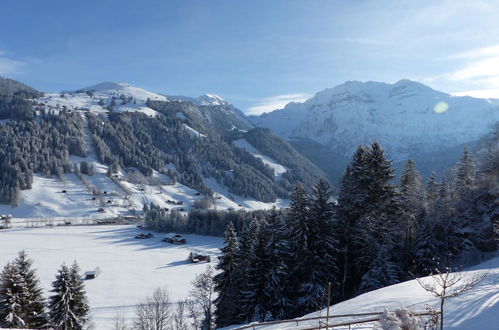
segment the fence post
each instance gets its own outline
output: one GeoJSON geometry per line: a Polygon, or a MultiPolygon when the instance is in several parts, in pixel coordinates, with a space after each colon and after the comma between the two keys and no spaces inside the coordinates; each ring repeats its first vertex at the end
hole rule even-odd
{"type": "Polygon", "coordinates": [[[326,328],[324,329],[328,330],[329,315],[330,307],[330,298],[331,282],[328,282],[327,288],[328,292],[327,307],[327,311],[326,324],[326,328]]]}

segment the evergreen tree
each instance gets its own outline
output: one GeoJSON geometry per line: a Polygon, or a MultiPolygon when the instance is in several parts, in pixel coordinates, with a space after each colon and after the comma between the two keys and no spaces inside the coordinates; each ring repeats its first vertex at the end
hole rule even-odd
{"type": "Polygon", "coordinates": [[[45,300],[43,296],[43,292],[40,286],[39,280],[36,276],[35,272],[32,268],[33,262],[27,256],[26,252],[22,250],[14,261],[15,265],[23,284],[23,290],[21,308],[22,308],[25,322],[25,326],[29,327],[38,328],[46,326],[48,322],[45,311],[45,300]]]}
{"type": "Polygon", "coordinates": [[[340,190],[338,198],[338,205],[336,209],[336,215],[338,222],[336,230],[341,248],[341,259],[340,264],[341,280],[340,284],[341,294],[341,298],[344,299],[353,293],[355,285],[353,264],[354,258],[354,240],[355,230],[360,217],[364,212],[365,205],[364,201],[367,195],[367,187],[365,179],[367,175],[367,158],[368,148],[361,145],[357,149],[352,159],[352,162],[348,165],[342,178],[340,190]]]}
{"type": "Polygon", "coordinates": [[[310,270],[310,265],[313,259],[310,248],[311,231],[310,220],[310,200],[305,191],[303,185],[297,184],[294,191],[291,196],[291,202],[285,214],[285,221],[288,231],[288,235],[287,240],[289,243],[291,253],[287,262],[287,268],[289,269],[290,277],[287,290],[289,294],[289,299],[294,310],[291,314],[297,316],[314,308],[316,303],[311,296],[313,287],[310,270]]]}
{"type": "Polygon", "coordinates": [[[368,272],[363,275],[361,281],[359,289],[359,293],[362,293],[370,291],[394,284],[398,282],[398,275],[400,271],[397,264],[394,263],[390,260],[389,249],[388,250],[383,247],[379,251],[377,256],[373,260],[371,264],[369,265],[368,272]]]}
{"type": "Polygon", "coordinates": [[[400,197],[402,204],[402,216],[404,236],[404,251],[403,266],[407,270],[413,259],[413,250],[418,220],[417,217],[421,214],[424,198],[423,194],[422,177],[416,169],[415,164],[412,160],[409,159],[401,178],[399,186],[400,197]]]}
{"type": "Polygon", "coordinates": [[[23,308],[23,287],[17,266],[13,263],[8,263],[4,268],[0,276],[0,326],[11,328],[20,328],[25,327],[25,324],[23,308]]]}
{"type": "Polygon", "coordinates": [[[51,322],[53,327],[63,330],[78,330],[83,329],[86,321],[86,314],[82,315],[85,308],[80,300],[82,296],[82,291],[72,286],[75,284],[75,267],[71,270],[65,265],[63,263],[56,276],[56,280],[52,283],[53,289],[50,291],[55,294],[50,297],[50,301],[49,305],[51,322]]]}
{"type": "Polygon", "coordinates": [[[38,278],[36,277],[35,272],[32,268],[32,262],[27,256],[25,252],[21,251],[16,259],[5,267],[2,276],[0,288],[0,325],[3,321],[7,327],[22,327],[39,328],[47,325],[47,321],[45,311],[45,304],[38,278]]]}
{"type": "Polygon", "coordinates": [[[311,296],[316,300],[320,297],[324,296],[327,290],[326,285],[330,281],[333,285],[333,297],[339,293],[337,285],[338,276],[337,257],[339,253],[338,242],[335,236],[335,232],[333,214],[333,204],[329,201],[331,194],[329,183],[322,179],[314,185],[310,211],[310,227],[309,246],[311,257],[311,267],[312,291],[311,296]]]}
{"type": "Polygon", "coordinates": [[[425,201],[426,208],[429,214],[432,215],[434,211],[434,209],[435,203],[439,195],[439,189],[438,184],[436,180],[436,176],[435,172],[433,172],[428,180],[426,188],[425,201]]]}
{"type": "Polygon", "coordinates": [[[449,183],[444,179],[439,185],[439,194],[435,204],[435,209],[432,217],[435,221],[435,228],[436,238],[439,243],[439,253],[440,259],[444,264],[449,265],[451,264],[451,260],[457,255],[459,243],[458,231],[460,231],[461,227],[457,222],[456,224],[457,219],[454,217],[455,213],[455,204],[453,201],[451,194],[451,189],[449,183]]]}
{"type": "Polygon", "coordinates": [[[239,250],[237,255],[238,273],[237,278],[242,280],[239,283],[236,301],[238,302],[239,312],[237,315],[238,320],[242,322],[250,320],[253,315],[251,315],[251,311],[243,306],[247,305],[253,306],[253,301],[248,301],[248,298],[253,298],[252,296],[248,297],[248,293],[251,293],[252,287],[251,278],[248,277],[250,267],[253,267],[254,262],[253,257],[255,243],[256,245],[257,236],[259,229],[259,222],[255,217],[248,225],[246,225],[243,229],[238,241],[239,250]]]}
{"type": "Polygon", "coordinates": [[[465,145],[463,152],[463,154],[459,161],[457,168],[456,175],[456,188],[458,195],[461,199],[465,198],[475,186],[475,169],[474,160],[471,156],[467,147],[465,145]]]}
{"type": "Polygon", "coordinates": [[[417,228],[415,245],[414,266],[414,273],[418,276],[427,276],[434,270],[438,263],[439,257],[439,244],[436,237],[434,219],[426,215],[424,211],[421,212],[423,213],[420,217],[421,220],[417,228]]]}
{"type": "Polygon", "coordinates": [[[286,285],[288,280],[289,274],[286,261],[290,256],[289,243],[287,240],[287,230],[283,218],[282,213],[273,208],[267,215],[264,224],[265,230],[268,234],[267,244],[265,248],[266,252],[265,263],[268,268],[265,274],[265,286],[264,290],[265,300],[266,319],[285,319],[290,316],[289,311],[291,307],[286,290],[286,285]]]}
{"type": "Polygon", "coordinates": [[[214,277],[215,289],[218,293],[218,297],[215,299],[216,313],[215,311],[217,327],[223,327],[233,324],[237,322],[238,308],[238,302],[236,302],[238,285],[242,279],[238,278],[239,275],[238,270],[238,263],[237,256],[239,252],[239,249],[237,241],[237,234],[231,221],[226,230],[224,240],[225,245],[221,250],[223,255],[219,257],[219,262],[215,268],[221,271],[214,277]]]}
{"type": "Polygon", "coordinates": [[[90,309],[83,282],[80,268],[75,260],[70,269],[70,283],[72,292],[73,300],[73,312],[75,316],[79,319],[81,324],[86,324],[88,321],[88,316],[90,309]]]}
{"type": "Polygon", "coordinates": [[[246,272],[246,277],[245,282],[240,292],[240,296],[241,316],[244,321],[263,321],[266,313],[265,308],[264,294],[265,286],[265,275],[267,270],[267,266],[265,262],[266,252],[265,248],[267,244],[267,232],[262,224],[258,224],[256,230],[256,238],[252,246],[251,252],[247,263],[246,272]]]}
{"type": "Polygon", "coordinates": [[[364,180],[367,191],[365,198],[364,214],[358,220],[353,239],[354,242],[355,274],[361,277],[367,272],[373,263],[375,258],[379,258],[380,254],[380,248],[385,249],[383,256],[388,256],[393,263],[400,266],[401,256],[398,252],[401,249],[402,233],[400,220],[401,216],[401,207],[397,193],[393,185],[390,184],[390,180],[394,177],[391,165],[391,161],[385,157],[384,152],[379,143],[375,142],[371,146],[368,151],[366,159],[366,170],[364,180]]]}

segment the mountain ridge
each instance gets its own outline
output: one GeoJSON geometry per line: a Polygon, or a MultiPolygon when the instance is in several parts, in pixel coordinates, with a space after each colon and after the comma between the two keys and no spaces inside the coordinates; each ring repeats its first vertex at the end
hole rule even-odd
{"type": "MultiPolygon", "coordinates": [[[[499,99],[481,99],[463,96],[455,96],[435,90],[421,83],[405,79],[392,83],[350,81],[332,88],[322,90],[303,103],[289,103],[282,109],[256,116],[249,116],[249,120],[256,126],[268,128],[281,137],[291,142],[303,154],[309,152],[304,145],[309,145],[316,142],[332,153],[326,162],[312,156],[311,160],[324,170],[330,160],[345,165],[357,146],[379,141],[390,156],[397,162],[402,162],[410,158],[418,158],[419,153],[438,153],[457,146],[476,142],[491,129],[493,124],[499,120],[499,99]]],[[[336,173],[336,178],[342,173],[336,173]]]]}

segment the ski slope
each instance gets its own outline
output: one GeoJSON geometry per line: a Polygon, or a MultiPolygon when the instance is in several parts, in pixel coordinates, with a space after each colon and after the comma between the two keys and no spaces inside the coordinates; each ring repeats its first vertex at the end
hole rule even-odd
{"type": "MultiPolygon", "coordinates": [[[[470,278],[477,274],[486,275],[475,288],[461,296],[446,300],[444,310],[444,329],[467,330],[494,330],[499,328],[499,255],[497,257],[468,269],[464,274],[470,278]]],[[[331,306],[329,315],[353,314],[373,312],[382,312],[386,308],[393,310],[400,307],[406,307],[416,311],[424,311],[427,305],[439,310],[439,300],[420,287],[415,279],[366,293],[356,297],[331,306]]],[[[303,321],[296,327],[296,323],[280,324],[269,326],[254,327],[256,329],[300,329],[318,326],[318,321],[303,321]]],[[[376,326],[372,323],[354,326],[350,329],[369,329],[376,326]]],[[[326,315],[326,309],[319,312],[306,315],[301,318],[308,318],[326,315]]],[[[333,321],[343,321],[353,319],[349,318],[333,319],[333,321]]],[[[432,281],[429,277],[422,280],[426,282],[432,281]]],[[[349,329],[347,326],[333,329],[349,329]]],[[[234,326],[229,328],[238,328],[234,326]]]]}
{"type": "MultiPolygon", "coordinates": [[[[0,238],[2,250],[0,254],[0,267],[16,257],[19,251],[24,249],[33,261],[47,298],[57,270],[63,262],[70,264],[76,260],[84,273],[99,267],[101,274],[95,279],[84,281],[91,308],[91,317],[96,329],[112,329],[114,316],[118,310],[126,315],[126,319],[133,320],[135,306],[140,303],[159,286],[166,286],[173,302],[186,298],[191,287],[190,283],[198,273],[202,273],[206,267],[206,263],[193,264],[187,261],[190,251],[201,251],[216,257],[223,242],[222,238],[193,235],[183,235],[187,240],[187,245],[174,245],[159,241],[168,234],[154,233],[155,237],[148,239],[134,239],[135,235],[145,232],[133,226],[57,226],[50,228],[17,228],[0,231],[0,238]]],[[[217,258],[212,258],[211,266],[215,265],[217,258]]]]}

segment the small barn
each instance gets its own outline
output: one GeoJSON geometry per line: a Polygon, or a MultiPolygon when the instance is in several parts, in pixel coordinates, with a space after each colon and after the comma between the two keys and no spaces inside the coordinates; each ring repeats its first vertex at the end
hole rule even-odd
{"type": "Polygon", "coordinates": [[[95,279],[97,276],[97,271],[93,270],[94,271],[86,271],[85,274],[85,279],[87,280],[91,279],[95,279]]]}
{"type": "Polygon", "coordinates": [[[203,261],[208,263],[211,262],[211,258],[210,255],[198,253],[196,252],[191,252],[189,256],[190,261],[194,263],[203,262],[203,261]]]}

